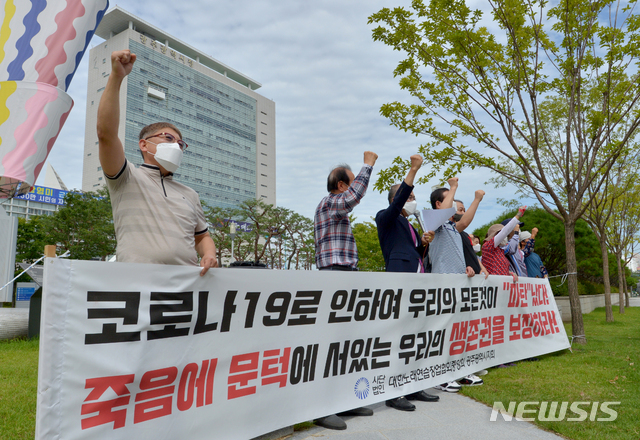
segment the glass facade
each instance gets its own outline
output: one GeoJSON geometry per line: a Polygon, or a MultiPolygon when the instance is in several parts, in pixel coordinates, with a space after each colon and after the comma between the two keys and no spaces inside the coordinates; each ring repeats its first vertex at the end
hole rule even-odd
{"type": "Polygon", "coordinates": [[[194,189],[203,201],[212,206],[235,207],[244,200],[256,198],[256,100],[201,73],[189,66],[189,60],[173,50],[168,56],[130,39],[130,50],[137,55],[137,60],[128,78],[125,138],[125,157],[134,164],[142,164],[142,159],[138,146],[138,134],[143,127],[154,122],[169,121],[178,127],[189,146],[185,152],[181,166],[173,176],[176,180],[194,189]]]}

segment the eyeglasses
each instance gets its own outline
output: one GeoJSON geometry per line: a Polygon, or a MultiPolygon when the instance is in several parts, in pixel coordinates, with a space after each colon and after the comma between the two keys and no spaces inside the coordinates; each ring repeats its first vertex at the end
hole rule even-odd
{"type": "Polygon", "coordinates": [[[164,139],[170,143],[177,143],[181,149],[181,150],[185,150],[188,148],[188,144],[182,140],[178,139],[176,139],[176,137],[169,133],[163,133],[165,132],[161,133],[158,133],[148,137],[143,140],[145,140],[152,139],[150,138],[156,137],[160,137],[164,139]]]}

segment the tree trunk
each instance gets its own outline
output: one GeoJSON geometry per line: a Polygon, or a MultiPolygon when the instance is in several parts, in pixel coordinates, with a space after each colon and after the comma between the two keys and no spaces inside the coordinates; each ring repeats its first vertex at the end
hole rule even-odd
{"type": "Polygon", "coordinates": [[[625,290],[624,288],[625,296],[625,307],[630,307],[629,300],[630,296],[630,292],[628,286],[626,276],[623,277],[624,284],[625,290]]]}
{"type": "MultiPolygon", "coordinates": [[[[294,243],[294,247],[288,258],[288,260],[285,269],[291,270],[291,264],[294,257],[295,256],[298,254],[297,246],[298,245],[294,243]]],[[[297,260],[296,262],[296,270],[297,268],[297,260]]]]}
{"type": "Polygon", "coordinates": [[[605,302],[606,322],[614,322],[614,318],[612,310],[611,296],[610,275],[609,265],[608,252],[605,239],[604,234],[601,233],[599,238],[603,262],[603,278],[604,284],[605,302]]]}
{"type": "Polygon", "coordinates": [[[624,315],[625,310],[624,287],[623,275],[624,271],[621,262],[621,255],[616,254],[616,257],[618,269],[618,275],[619,297],[619,313],[624,315]]]}
{"type": "Polygon", "coordinates": [[[570,302],[572,325],[572,333],[573,341],[579,344],[586,344],[586,338],[585,334],[577,281],[577,263],[575,249],[575,221],[570,223],[565,220],[565,237],[566,253],[567,271],[570,275],[567,276],[568,287],[570,302]]]}

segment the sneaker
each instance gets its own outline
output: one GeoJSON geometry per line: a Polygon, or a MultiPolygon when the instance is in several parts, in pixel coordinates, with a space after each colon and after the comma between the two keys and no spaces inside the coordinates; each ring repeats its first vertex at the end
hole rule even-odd
{"type": "Polygon", "coordinates": [[[473,374],[471,374],[459,380],[460,385],[469,386],[474,386],[483,385],[483,380],[477,376],[473,374]]]}
{"type": "Polygon", "coordinates": [[[439,385],[436,385],[434,388],[439,390],[453,393],[457,392],[461,389],[461,385],[456,382],[456,381],[453,381],[439,385]]]}
{"type": "Polygon", "coordinates": [[[488,370],[484,369],[482,370],[481,370],[475,373],[476,376],[483,376],[488,374],[488,370]]]}

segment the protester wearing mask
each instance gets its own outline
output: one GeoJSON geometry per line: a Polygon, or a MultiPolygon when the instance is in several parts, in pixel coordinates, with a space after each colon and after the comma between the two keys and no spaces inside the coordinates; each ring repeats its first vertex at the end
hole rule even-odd
{"type": "MultiPolygon", "coordinates": [[[[520,254],[519,248],[520,234],[520,228],[524,226],[524,222],[518,222],[508,237],[508,244],[505,246],[501,246],[510,265],[512,271],[520,277],[527,277],[526,268],[523,257],[520,254]]],[[[510,219],[506,219],[500,223],[506,226],[510,219]]]]}
{"type": "Polygon", "coordinates": [[[154,123],[142,129],[139,136],[139,146],[144,163],[138,168],[126,160],[122,143],[118,137],[120,100],[119,95],[122,82],[132,69],[137,57],[128,50],[113,52],[111,56],[112,70],[98,107],[97,128],[99,143],[99,157],[111,197],[117,243],[116,256],[118,261],[129,262],[198,266],[198,253],[200,257],[201,275],[205,274],[209,268],[217,266],[215,245],[208,232],[208,227],[197,193],[192,189],[173,180],[173,174],[180,166],[183,152],[187,147],[178,128],[167,122],[154,123]]]}
{"type": "MultiPolygon", "coordinates": [[[[482,264],[476,253],[481,250],[479,243],[477,247],[472,244],[476,238],[474,235],[469,235],[464,231],[459,231],[461,238],[465,260],[465,264],[473,269],[476,274],[484,274],[486,279],[489,274],[482,264]]],[[[455,200],[457,207],[457,213],[453,216],[453,220],[458,224],[466,212],[463,201],[455,200]]],[[[475,195],[477,200],[481,201],[485,193],[484,191],[478,190],[475,195]]],[[[471,206],[475,205],[473,202],[471,206]]]]}
{"type": "MultiPolygon", "coordinates": [[[[406,217],[416,212],[417,205],[413,191],[413,184],[415,176],[424,161],[420,155],[414,155],[410,157],[411,165],[409,172],[402,183],[391,187],[388,195],[389,207],[378,212],[375,219],[377,227],[379,241],[385,262],[385,268],[387,272],[405,272],[420,273],[425,271],[422,263],[425,247],[428,243],[427,234],[420,235],[406,217]]],[[[406,396],[388,400],[385,405],[404,411],[414,411],[416,406],[407,400],[438,401],[438,396],[429,395],[424,390],[406,396]]]]}
{"type": "MultiPolygon", "coordinates": [[[[351,227],[349,215],[365,195],[375,163],[378,155],[370,151],[364,151],[364,164],[357,177],[348,165],[344,164],[334,167],[329,174],[327,180],[327,189],[329,194],[322,199],[316,209],[314,217],[314,236],[316,256],[316,266],[319,270],[342,271],[358,271],[358,253],[355,239],[351,227]]],[[[373,416],[373,411],[368,408],[356,408],[339,414],[330,414],[313,420],[318,425],[328,429],[341,430],[347,429],[347,425],[341,416],[373,416]]]]}
{"type": "MultiPolygon", "coordinates": [[[[458,177],[448,179],[449,189],[439,188],[431,193],[430,200],[433,209],[447,209],[456,206],[456,213],[441,226],[436,229],[433,239],[429,246],[429,258],[432,267],[431,272],[444,274],[449,273],[465,274],[469,277],[473,277],[476,273],[480,273],[482,269],[477,258],[469,248],[465,254],[465,245],[472,246],[464,230],[472,221],[478,206],[485,193],[481,190],[476,190],[474,199],[467,212],[462,202],[454,199],[458,184],[458,177]]],[[[483,380],[476,375],[472,374],[455,381],[439,384],[434,388],[449,392],[457,392],[461,389],[461,385],[475,386],[483,384],[483,380]]]]}
{"type": "MultiPolygon", "coordinates": [[[[484,195],[484,191],[477,190],[474,199],[467,212],[462,202],[455,202],[457,210],[453,216],[435,231],[433,239],[429,246],[429,258],[432,268],[431,273],[454,273],[467,274],[468,277],[472,277],[476,274],[475,267],[468,264],[465,260],[463,244],[460,233],[470,224],[474,217],[478,206],[484,195]]],[[[455,195],[458,185],[458,177],[449,179],[449,188],[438,188],[431,193],[430,200],[433,209],[447,209],[453,207],[455,195]]]]}
{"type": "Polygon", "coordinates": [[[520,236],[520,245],[523,252],[527,272],[529,277],[542,278],[548,278],[548,273],[539,255],[534,251],[535,245],[535,239],[539,229],[534,227],[530,233],[527,231],[523,231],[520,236]]]}
{"type": "Polygon", "coordinates": [[[472,239],[473,249],[476,254],[481,252],[481,249],[480,238],[474,235],[470,235],[471,241],[472,239]]]}
{"type": "Polygon", "coordinates": [[[519,220],[526,210],[526,206],[522,206],[518,211],[515,217],[510,220],[506,226],[499,224],[495,224],[490,227],[482,247],[482,251],[483,255],[482,262],[491,275],[511,275],[515,283],[519,280],[516,273],[511,270],[509,263],[502,248],[508,244],[509,235],[519,223],[519,220]]]}

